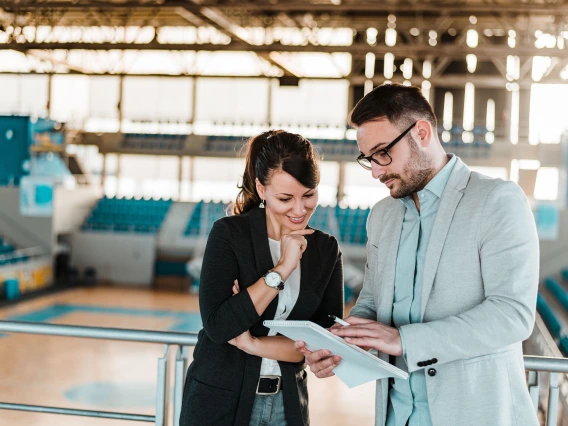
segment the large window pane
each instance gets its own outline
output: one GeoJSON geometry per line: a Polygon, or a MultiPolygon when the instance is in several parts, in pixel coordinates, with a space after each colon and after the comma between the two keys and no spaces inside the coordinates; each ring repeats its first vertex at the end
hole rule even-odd
{"type": "Polygon", "coordinates": [[[123,89],[123,118],[135,121],[179,121],[186,122],[190,119],[191,113],[191,99],[192,83],[190,78],[138,77],[125,77],[123,89]]]}
{"type": "Polygon", "coordinates": [[[61,121],[67,122],[72,127],[82,128],[90,113],[89,109],[91,92],[90,87],[90,81],[88,76],[76,75],[53,75],[52,81],[51,118],[61,121]]]}
{"type": "Polygon", "coordinates": [[[235,122],[240,121],[258,123],[264,123],[267,117],[268,97],[268,88],[269,80],[265,79],[226,78],[198,78],[197,83],[196,116],[196,121],[210,122],[215,121],[226,121],[235,122]]]}
{"type": "Polygon", "coordinates": [[[342,125],[346,123],[347,109],[347,101],[349,84],[347,81],[317,80],[300,80],[299,87],[279,87],[277,81],[273,82],[272,109],[272,123],[302,123],[319,124],[342,125]]]}

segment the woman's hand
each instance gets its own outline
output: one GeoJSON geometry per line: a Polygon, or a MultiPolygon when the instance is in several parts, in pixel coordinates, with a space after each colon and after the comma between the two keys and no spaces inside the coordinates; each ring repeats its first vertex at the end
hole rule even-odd
{"type": "Polygon", "coordinates": [[[295,268],[296,269],[303,254],[307,247],[307,239],[303,236],[313,234],[314,230],[310,229],[293,231],[281,237],[281,254],[280,259],[274,269],[275,271],[279,272],[282,277],[283,281],[285,281],[295,268]]]}
{"type": "MultiPolygon", "coordinates": [[[[234,346],[248,354],[255,355],[254,351],[257,343],[257,339],[251,335],[249,329],[240,335],[230,340],[228,343],[234,346]]],[[[240,292],[240,288],[238,282],[238,280],[234,280],[234,284],[232,288],[233,293],[233,297],[240,292]]]]}

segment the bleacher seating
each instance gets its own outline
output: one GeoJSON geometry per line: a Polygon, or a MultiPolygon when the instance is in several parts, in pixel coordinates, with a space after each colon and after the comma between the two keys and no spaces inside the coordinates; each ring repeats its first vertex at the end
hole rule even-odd
{"type": "Polygon", "coordinates": [[[568,311],[568,293],[554,277],[547,277],[544,281],[545,286],[564,308],[568,311]]]}
{"type": "Polygon", "coordinates": [[[357,245],[366,244],[367,240],[366,225],[368,216],[370,212],[370,209],[360,209],[340,208],[338,205],[335,209],[335,213],[339,224],[340,235],[339,240],[344,243],[357,245]]]}
{"type": "Polygon", "coordinates": [[[96,231],[119,232],[148,233],[153,234],[158,232],[165,217],[171,205],[172,200],[158,200],[105,198],[100,199],[97,205],[93,210],[83,226],[81,230],[96,231]]]}
{"type": "Polygon", "coordinates": [[[176,151],[181,150],[184,148],[187,135],[179,134],[165,134],[135,133],[126,133],[123,140],[122,147],[129,149],[154,150],[169,150],[176,151]]]}
{"type": "MultiPolygon", "coordinates": [[[[553,338],[557,340],[559,348],[563,352],[564,356],[568,356],[568,333],[564,324],[560,319],[561,315],[553,309],[544,296],[539,293],[537,300],[537,310],[551,334],[553,338]]],[[[548,277],[544,279],[544,286],[553,298],[568,312],[568,293],[560,282],[554,277],[548,277]]],[[[561,275],[563,279],[568,281],[568,268],[562,271],[561,275]]]]}
{"type": "MultiPolygon", "coordinates": [[[[325,155],[346,156],[355,158],[359,153],[358,147],[355,140],[347,139],[324,139],[310,138],[310,140],[318,151],[325,155]]],[[[248,138],[240,136],[225,136],[209,135],[204,149],[209,152],[238,152],[248,138]]]]}
{"type": "Polygon", "coordinates": [[[538,294],[537,299],[537,310],[551,334],[553,338],[557,340],[559,348],[564,356],[568,356],[568,335],[563,331],[563,327],[557,315],[553,310],[550,305],[541,294],[538,294]]]}
{"type": "MultiPolygon", "coordinates": [[[[341,243],[352,245],[365,245],[367,240],[366,229],[366,221],[371,209],[351,209],[347,208],[319,206],[310,219],[309,225],[312,227],[334,235],[341,243]]],[[[189,218],[184,233],[185,237],[196,236],[207,236],[216,220],[226,215],[228,205],[221,203],[207,203],[202,201],[197,203],[189,218]]]]}
{"type": "Polygon", "coordinates": [[[17,248],[2,237],[0,237],[0,267],[25,262],[29,260],[29,256],[25,254],[18,253],[17,248]]]}
{"type": "Polygon", "coordinates": [[[227,205],[220,202],[216,203],[215,202],[209,203],[201,201],[195,205],[195,207],[191,214],[184,232],[184,236],[207,236],[209,233],[215,221],[225,216],[227,211],[227,205]]]}
{"type": "Polygon", "coordinates": [[[333,235],[337,234],[339,225],[336,217],[334,208],[332,207],[319,206],[315,211],[310,219],[309,224],[310,227],[314,228],[333,235]]]}

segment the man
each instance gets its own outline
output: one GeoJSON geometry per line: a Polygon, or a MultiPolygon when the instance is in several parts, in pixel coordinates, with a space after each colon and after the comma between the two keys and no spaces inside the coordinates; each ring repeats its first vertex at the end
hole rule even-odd
{"type": "MultiPolygon", "coordinates": [[[[455,155],[446,154],[437,136],[437,121],[432,109],[418,88],[393,84],[377,87],[359,102],[350,115],[350,124],[357,129],[357,140],[361,153],[358,162],[389,188],[391,195],[374,206],[368,220],[367,264],[363,289],[347,321],[351,326],[333,326],[332,331],[352,344],[379,351],[379,356],[410,373],[410,379],[383,379],[376,383],[376,426],[539,425],[526,386],[521,342],[530,336],[534,324],[539,264],[538,241],[533,217],[525,196],[515,183],[487,177],[472,171],[455,155]]],[[[325,350],[309,352],[301,341],[295,344],[306,356],[306,361],[317,377],[330,377],[341,359],[325,350]]]]}

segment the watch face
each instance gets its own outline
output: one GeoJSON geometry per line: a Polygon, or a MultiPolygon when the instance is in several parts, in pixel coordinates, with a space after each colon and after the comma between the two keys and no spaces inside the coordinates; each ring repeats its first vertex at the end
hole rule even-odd
{"type": "Polygon", "coordinates": [[[277,287],[281,282],[281,278],[279,274],[275,272],[271,272],[265,275],[265,280],[267,284],[271,287],[277,287]]]}

